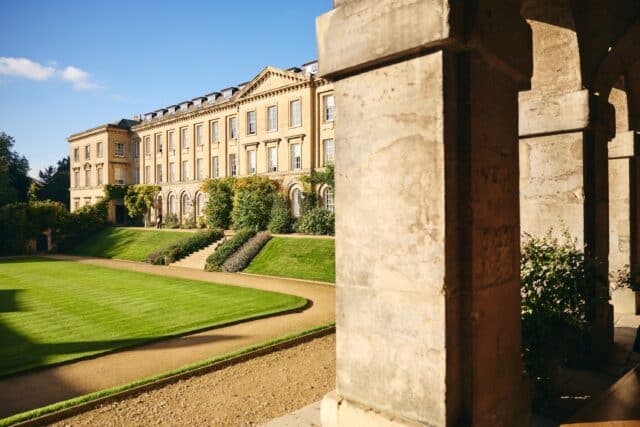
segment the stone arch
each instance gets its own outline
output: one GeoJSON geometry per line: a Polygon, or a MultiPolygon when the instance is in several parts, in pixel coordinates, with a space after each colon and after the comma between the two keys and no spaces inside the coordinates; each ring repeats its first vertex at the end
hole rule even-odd
{"type": "Polygon", "coordinates": [[[319,205],[324,208],[334,213],[335,202],[334,195],[334,191],[332,187],[326,184],[322,184],[317,191],[317,196],[319,201],[319,205]]]}
{"type": "Polygon", "coordinates": [[[289,186],[287,192],[291,210],[292,215],[296,218],[300,217],[302,213],[303,187],[300,183],[296,182],[292,182],[289,186]]]}
{"type": "Polygon", "coordinates": [[[195,217],[196,219],[204,215],[204,210],[206,203],[206,194],[201,191],[196,191],[194,199],[194,203],[195,217]]]}
{"type": "Polygon", "coordinates": [[[174,215],[178,216],[178,201],[177,196],[174,191],[170,191],[168,194],[167,199],[167,214],[174,215]]]}
{"type": "Polygon", "coordinates": [[[180,208],[179,209],[179,215],[180,223],[184,223],[187,219],[193,219],[193,199],[189,191],[185,190],[180,193],[179,204],[180,208]]]}

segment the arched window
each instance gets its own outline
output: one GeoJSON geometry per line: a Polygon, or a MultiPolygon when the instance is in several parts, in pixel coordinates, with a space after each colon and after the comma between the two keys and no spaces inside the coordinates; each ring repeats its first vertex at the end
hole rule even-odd
{"type": "Polygon", "coordinates": [[[204,213],[205,199],[204,194],[200,193],[199,193],[196,200],[196,216],[199,217],[203,215],[204,213]]]}
{"type": "Polygon", "coordinates": [[[170,194],[169,196],[168,205],[169,214],[176,214],[177,212],[176,200],[176,196],[174,194],[170,194]]]}
{"type": "Polygon", "coordinates": [[[324,207],[331,212],[334,212],[334,201],[333,192],[332,188],[328,187],[327,187],[324,193],[324,207]]]}
{"type": "Polygon", "coordinates": [[[190,199],[188,194],[184,193],[182,197],[181,204],[181,211],[183,221],[188,215],[189,217],[190,203],[190,199]]]}
{"type": "Polygon", "coordinates": [[[299,217],[301,214],[301,201],[302,195],[301,191],[297,188],[292,191],[291,196],[292,208],[292,212],[294,217],[299,217]]]}

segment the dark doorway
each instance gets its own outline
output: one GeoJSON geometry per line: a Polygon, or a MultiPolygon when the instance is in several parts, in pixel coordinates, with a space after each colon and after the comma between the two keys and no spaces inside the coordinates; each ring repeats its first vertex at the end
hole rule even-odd
{"type": "Polygon", "coordinates": [[[36,252],[40,253],[44,253],[48,252],[48,239],[47,235],[43,234],[42,234],[37,237],[36,242],[36,252]]]}
{"type": "Polygon", "coordinates": [[[116,205],[115,208],[115,223],[118,225],[124,225],[125,223],[126,218],[125,211],[125,206],[123,205],[116,205]]]}

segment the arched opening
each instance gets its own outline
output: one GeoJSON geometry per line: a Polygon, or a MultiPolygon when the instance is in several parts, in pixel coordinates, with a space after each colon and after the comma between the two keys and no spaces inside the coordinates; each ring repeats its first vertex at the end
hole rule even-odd
{"type": "Polygon", "coordinates": [[[322,206],[326,209],[331,212],[334,212],[334,195],[333,190],[331,187],[327,186],[322,190],[322,194],[321,198],[322,202],[322,206]]]}
{"type": "Polygon", "coordinates": [[[198,193],[196,197],[196,218],[199,218],[204,215],[205,201],[205,197],[203,193],[198,193]]]}
{"type": "Polygon", "coordinates": [[[181,203],[180,210],[181,208],[180,217],[180,223],[184,223],[193,219],[191,211],[192,206],[191,205],[191,200],[188,193],[184,192],[181,198],[181,203]]]}
{"type": "Polygon", "coordinates": [[[173,215],[177,215],[177,202],[175,194],[171,193],[169,196],[168,201],[168,214],[173,215]]]}
{"type": "Polygon", "coordinates": [[[292,215],[296,218],[300,217],[302,213],[302,193],[300,189],[296,187],[291,191],[291,195],[290,197],[291,201],[291,205],[292,215]]]}

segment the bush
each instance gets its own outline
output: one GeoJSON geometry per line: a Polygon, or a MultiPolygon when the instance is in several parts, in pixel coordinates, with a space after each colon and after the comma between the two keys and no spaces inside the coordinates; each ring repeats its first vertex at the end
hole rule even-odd
{"type": "Polygon", "coordinates": [[[163,226],[167,228],[174,229],[179,228],[180,225],[179,220],[177,214],[168,214],[163,220],[163,226]]]}
{"type": "Polygon", "coordinates": [[[197,218],[197,228],[202,229],[206,228],[207,226],[207,222],[204,216],[202,215],[197,218]]]}
{"type": "Polygon", "coordinates": [[[146,262],[156,265],[168,265],[194,252],[204,248],[225,236],[222,231],[218,229],[213,229],[195,233],[184,239],[178,241],[147,256],[146,262]]]}
{"type": "Polygon", "coordinates": [[[248,266],[252,260],[260,251],[267,242],[272,238],[268,231],[263,231],[258,233],[241,246],[239,249],[225,260],[222,267],[222,271],[229,272],[237,272],[242,270],[248,266]]]}
{"type": "Polygon", "coordinates": [[[35,238],[48,229],[53,232],[63,224],[70,215],[66,210],[63,204],[58,202],[36,202],[26,203],[13,203],[5,205],[0,208],[0,255],[17,255],[25,252],[27,241],[35,238]]]}
{"type": "Polygon", "coordinates": [[[542,237],[524,236],[521,258],[521,297],[523,362],[525,370],[534,381],[535,389],[534,405],[543,406],[548,397],[554,374],[558,367],[568,362],[572,356],[576,360],[588,352],[587,338],[590,331],[590,322],[593,318],[597,306],[608,299],[607,281],[599,273],[597,260],[576,248],[576,242],[565,231],[563,241],[553,237],[550,232],[542,237]]]}
{"type": "Polygon", "coordinates": [[[187,229],[192,229],[196,227],[196,224],[194,218],[190,215],[188,214],[184,216],[183,222],[180,226],[180,228],[187,229]]]}
{"type": "Polygon", "coordinates": [[[205,270],[210,271],[222,271],[223,265],[226,260],[241,247],[252,237],[257,233],[253,230],[249,229],[243,229],[245,230],[240,230],[233,236],[224,241],[216,250],[216,251],[207,258],[205,270]]]}
{"type": "Polygon", "coordinates": [[[108,202],[105,198],[94,204],[85,206],[69,214],[52,229],[54,243],[59,251],[63,252],[70,249],[90,236],[101,230],[107,225],[108,211],[108,202]]]}
{"type": "Polygon", "coordinates": [[[273,199],[278,190],[278,186],[276,182],[265,177],[252,176],[238,179],[236,183],[232,214],[233,226],[235,230],[247,229],[251,229],[256,231],[265,230],[269,222],[273,199]]]}
{"type": "Polygon", "coordinates": [[[300,206],[302,215],[312,210],[317,208],[317,197],[314,191],[305,191],[303,193],[300,206]]]}
{"type": "Polygon", "coordinates": [[[279,234],[284,234],[291,233],[293,224],[293,218],[292,218],[288,201],[285,197],[279,195],[274,197],[268,226],[268,230],[272,233],[279,234]]]}
{"type": "Polygon", "coordinates": [[[205,208],[205,217],[209,227],[217,228],[228,229],[231,223],[231,214],[233,206],[233,190],[235,183],[234,178],[227,178],[223,179],[212,179],[205,181],[201,189],[209,195],[205,208]]]}
{"type": "Polygon", "coordinates": [[[297,231],[301,233],[315,235],[333,235],[335,230],[335,221],[334,214],[323,208],[313,208],[302,215],[297,224],[297,231]]]}

